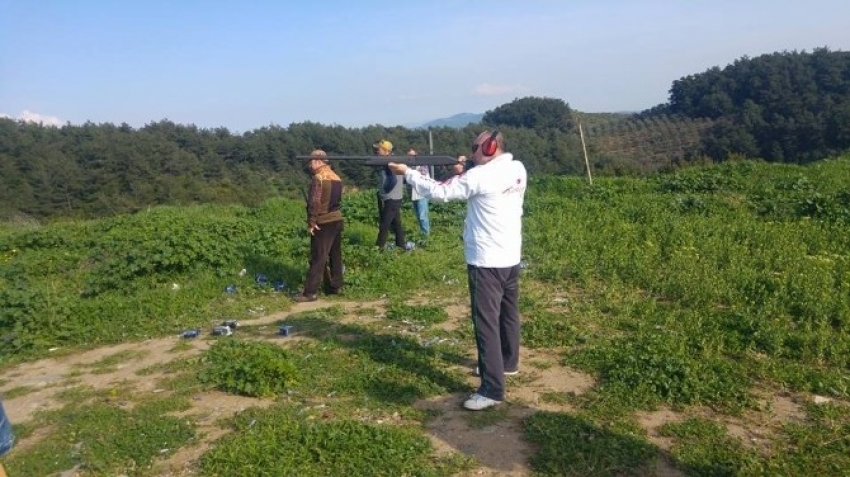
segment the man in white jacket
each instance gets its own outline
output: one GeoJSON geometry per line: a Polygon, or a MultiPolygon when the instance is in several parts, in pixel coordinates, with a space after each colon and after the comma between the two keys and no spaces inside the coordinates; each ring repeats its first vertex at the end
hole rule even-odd
{"type": "Polygon", "coordinates": [[[464,408],[471,410],[482,410],[503,402],[505,395],[505,374],[516,374],[518,369],[520,320],[518,306],[520,262],[521,258],[523,202],[527,184],[527,174],[524,165],[504,150],[504,139],[499,131],[485,131],[478,136],[472,146],[471,166],[458,175],[442,183],[426,177],[402,164],[391,163],[389,167],[396,174],[404,174],[406,180],[417,193],[434,201],[466,200],[468,205],[463,234],[473,323],[478,354],[478,367],[481,383],[477,391],[464,402],[464,408]]]}

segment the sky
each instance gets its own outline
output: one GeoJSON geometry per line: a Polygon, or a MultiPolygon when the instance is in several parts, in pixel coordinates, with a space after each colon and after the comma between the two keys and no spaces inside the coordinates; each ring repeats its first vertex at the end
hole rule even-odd
{"type": "Polygon", "coordinates": [[[272,125],[284,126],[307,121],[356,128],[374,124],[409,126],[462,113],[482,113],[524,96],[559,98],[581,112],[639,111],[666,102],[673,81],[747,58],[780,51],[809,51],[821,47],[850,52],[850,0],[488,0],[375,1],[205,0],[0,0],[0,115],[50,124],[126,123],[135,128],[164,119],[205,128],[225,127],[236,133],[272,125]]]}

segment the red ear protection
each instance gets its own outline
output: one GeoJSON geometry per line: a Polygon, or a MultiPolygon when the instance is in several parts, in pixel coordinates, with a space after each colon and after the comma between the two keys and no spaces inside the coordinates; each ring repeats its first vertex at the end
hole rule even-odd
{"type": "Polygon", "coordinates": [[[494,130],[488,138],[482,143],[480,147],[484,156],[492,156],[495,154],[498,147],[498,142],[496,139],[499,133],[499,130],[494,130]]]}

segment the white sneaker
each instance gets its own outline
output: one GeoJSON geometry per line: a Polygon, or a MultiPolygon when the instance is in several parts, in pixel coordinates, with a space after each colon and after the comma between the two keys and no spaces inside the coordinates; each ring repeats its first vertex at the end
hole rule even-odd
{"type": "MultiPolygon", "coordinates": [[[[504,375],[508,376],[512,376],[520,374],[518,370],[514,370],[512,371],[504,371],[504,375]]],[[[480,376],[480,372],[479,367],[475,367],[475,375],[480,376]]]]}
{"type": "Polygon", "coordinates": [[[477,393],[475,393],[468,399],[464,402],[463,407],[469,410],[477,411],[485,409],[496,405],[502,402],[484,396],[477,393]]]}

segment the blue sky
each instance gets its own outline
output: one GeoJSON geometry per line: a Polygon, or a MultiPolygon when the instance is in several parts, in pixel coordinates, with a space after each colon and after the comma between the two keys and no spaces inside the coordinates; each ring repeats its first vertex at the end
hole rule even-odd
{"type": "Polygon", "coordinates": [[[269,125],[308,121],[347,126],[412,124],[465,112],[482,113],[521,96],[557,97],[581,112],[640,111],[666,101],[672,81],[717,66],[722,67],[742,57],[787,50],[850,50],[850,0],[710,0],[480,1],[476,0],[390,1],[238,1],[0,0],[0,115],[63,122],[127,123],[136,128],[162,119],[209,128],[224,126],[238,133],[269,125]]]}

